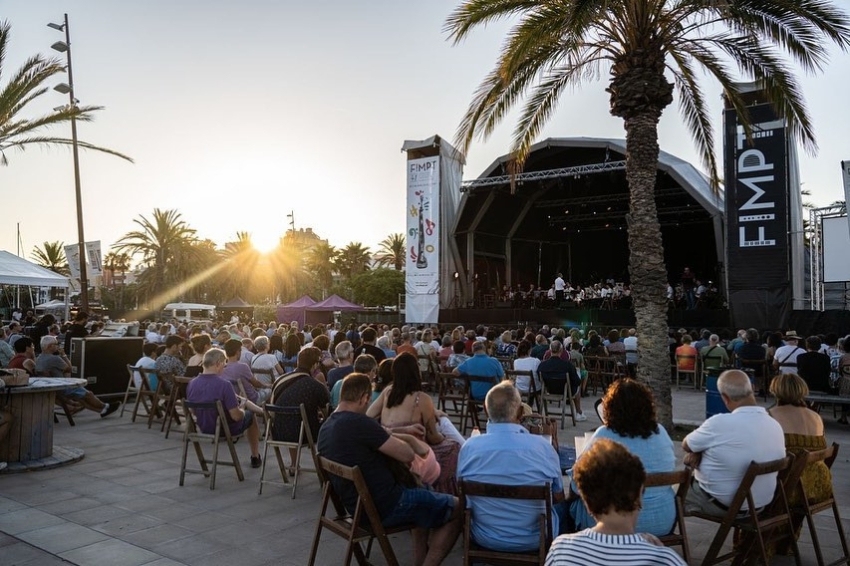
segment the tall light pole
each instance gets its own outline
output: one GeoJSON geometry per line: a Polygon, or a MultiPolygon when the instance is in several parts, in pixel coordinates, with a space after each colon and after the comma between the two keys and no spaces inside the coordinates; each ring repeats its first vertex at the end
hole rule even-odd
{"type": "MultiPolygon", "coordinates": [[[[72,114],[71,119],[73,161],[74,167],[77,224],[78,238],[78,250],[80,261],[81,307],[82,312],[88,312],[89,305],[88,300],[88,284],[82,203],[77,132],[75,115],[72,114]]],[[[74,95],[74,86],[72,68],[71,46],[68,15],[64,13],[64,24],[48,23],[48,27],[65,33],[65,42],[57,41],[50,47],[60,53],[65,52],[67,59],[68,84],[62,83],[55,86],[53,90],[69,94],[69,108],[76,108],[78,102],[74,95]]]]}

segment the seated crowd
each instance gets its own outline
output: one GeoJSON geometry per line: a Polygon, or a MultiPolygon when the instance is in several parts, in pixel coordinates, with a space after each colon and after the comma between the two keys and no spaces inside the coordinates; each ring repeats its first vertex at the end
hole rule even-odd
{"type": "MultiPolygon", "coordinates": [[[[471,536],[477,545],[500,552],[524,552],[538,550],[541,532],[537,519],[543,503],[476,496],[460,499],[459,481],[516,486],[549,485],[553,512],[547,565],[586,564],[685,564],[681,558],[657,539],[672,532],[676,516],[674,493],[669,487],[643,488],[647,475],[691,466],[695,471],[685,504],[686,512],[719,516],[725,514],[751,460],[766,461],[827,446],[822,421],[805,403],[810,390],[830,390],[850,365],[850,339],[809,337],[802,348],[793,331],[764,341],[754,330],[740,332],[734,341],[700,330],[696,343],[684,329],[670,335],[671,354],[686,352],[705,367],[722,368],[717,388],[729,413],[712,416],[683,440],[684,462],[677,464],[671,438],[657,420],[652,393],[645,384],[625,376],[610,385],[601,400],[600,425],[566,476],[552,441],[523,425],[523,417],[532,411],[520,398],[557,379],[574,394],[577,421],[588,420],[580,408],[588,374],[586,358],[613,357],[626,369],[637,365],[639,338],[633,329],[604,333],[552,328],[487,329],[359,326],[246,323],[186,326],[175,322],[147,324],[144,355],[136,365],[145,368],[152,387],[174,376],[195,376],[187,387],[188,402],[221,402],[232,434],[246,434],[253,468],[260,466],[258,417],[266,403],[282,406],[305,406],[307,425],[322,456],[346,466],[360,466],[384,527],[412,524],[414,564],[441,564],[462,531],[463,505],[471,512],[471,536]],[[473,375],[468,395],[482,404],[488,421],[485,433],[465,439],[423,386],[435,371],[451,373],[450,381],[473,375]],[[754,358],[780,373],[768,384],[778,403],[769,412],[757,404],[750,377],[742,369],[754,358]],[[532,372],[531,376],[505,381],[505,368],[532,372]]],[[[29,337],[17,336],[9,365],[36,375],[67,375],[71,365],[50,332],[40,339],[40,355],[29,337]]],[[[814,501],[831,496],[831,472],[821,462],[803,475],[814,501]]],[[[753,487],[754,506],[760,510],[774,499],[776,475],[759,477],[753,487]]],[[[104,404],[82,387],[64,393],[86,408],[109,415],[118,405],[104,404]]],[[[354,512],[358,494],[350,483],[331,476],[330,481],[349,512],[354,512]]],[[[300,429],[289,421],[274,422],[271,434],[276,441],[298,438],[300,429]]],[[[201,432],[214,433],[215,415],[195,415],[201,432]]]]}

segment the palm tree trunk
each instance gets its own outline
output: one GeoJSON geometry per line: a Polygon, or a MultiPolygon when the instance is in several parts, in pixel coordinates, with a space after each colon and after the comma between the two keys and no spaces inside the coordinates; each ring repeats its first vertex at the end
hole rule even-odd
{"type": "Polygon", "coordinates": [[[654,191],[656,183],[659,150],[657,131],[657,119],[647,113],[626,119],[627,159],[626,172],[630,193],[630,215],[628,219],[629,268],[634,310],[636,318],[640,349],[639,378],[650,386],[655,396],[658,422],[670,431],[673,425],[670,371],[667,335],[667,318],[665,294],[667,279],[660,226],[658,219],[654,191]]]}

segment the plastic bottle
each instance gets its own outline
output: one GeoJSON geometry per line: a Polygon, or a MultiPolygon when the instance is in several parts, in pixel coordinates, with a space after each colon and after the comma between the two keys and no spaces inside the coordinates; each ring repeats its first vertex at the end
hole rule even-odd
{"type": "Polygon", "coordinates": [[[474,427],[470,435],[470,438],[478,436],[481,434],[479,427],[475,426],[477,427],[474,427]]]}

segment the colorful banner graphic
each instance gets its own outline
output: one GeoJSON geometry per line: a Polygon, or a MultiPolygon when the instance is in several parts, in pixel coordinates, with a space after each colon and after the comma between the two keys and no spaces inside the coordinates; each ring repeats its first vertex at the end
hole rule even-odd
{"type": "Polygon", "coordinates": [[[440,157],[434,157],[407,160],[407,230],[406,261],[406,317],[407,322],[436,323],[439,314],[440,270],[440,240],[439,236],[440,224],[440,157]]]}

